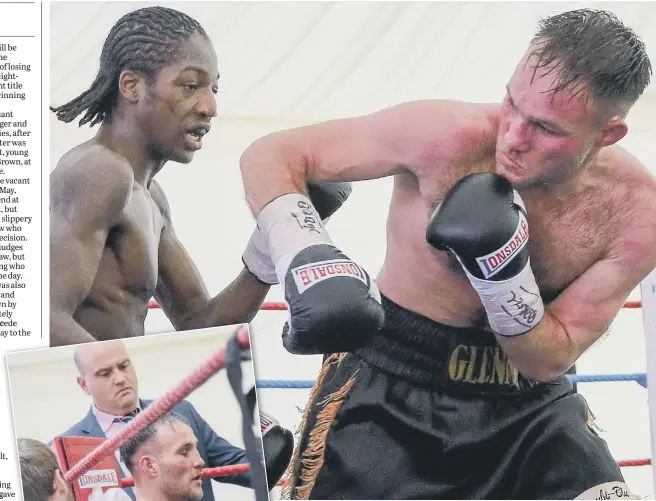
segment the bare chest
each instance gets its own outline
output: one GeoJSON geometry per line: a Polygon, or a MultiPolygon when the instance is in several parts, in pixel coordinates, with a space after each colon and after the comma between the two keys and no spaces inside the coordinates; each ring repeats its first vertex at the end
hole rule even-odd
{"type": "Polygon", "coordinates": [[[563,289],[577,278],[602,257],[609,247],[614,232],[610,210],[605,204],[595,204],[583,202],[575,206],[559,208],[555,210],[542,208],[539,202],[525,201],[528,215],[529,227],[529,248],[531,259],[531,266],[544,298],[548,301],[552,299],[563,289]]]}
{"type": "MultiPolygon", "coordinates": [[[[573,201],[562,202],[546,201],[536,197],[523,197],[528,216],[529,230],[529,249],[532,269],[545,300],[550,301],[563,289],[577,278],[601,257],[608,248],[615,233],[613,226],[613,210],[610,200],[595,196],[584,196],[573,201]]],[[[433,193],[423,197],[429,213],[439,204],[443,197],[444,193],[433,193]]],[[[454,258],[446,253],[439,253],[441,261],[455,272],[461,272],[460,266],[454,258]]],[[[474,203],[471,210],[484,210],[484,208],[476,208],[474,203]]]]}
{"type": "Polygon", "coordinates": [[[148,193],[140,188],[135,188],[128,203],[125,208],[121,221],[110,231],[101,265],[109,273],[121,281],[122,286],[134,293],[150,297],[154,291],[157,284],[158,270],[158,250],[160,237],[164,222],[161,212],[148,193]]]}

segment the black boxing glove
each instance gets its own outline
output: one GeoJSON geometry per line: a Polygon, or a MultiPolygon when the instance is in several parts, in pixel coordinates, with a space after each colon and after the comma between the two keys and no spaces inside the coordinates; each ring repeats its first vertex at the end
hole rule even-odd
{"type": "Polygon", "coordinates": [[[513,336],[526,333],[538,324],[544,313],[544,306],[530,264],[528,244],[529,234],[526,210],[520,196],[507,179],[492,173],[469,175],[459,181],[448,193],[432,214],[426,234],[428,243],[437,249],[451,251],[457,258],[465,271],[470,282],[479,295],[486,312],[490,326],[495,333],[504,336],[513,336]]]}
{"type": "MultiPolygon", "coordinates": [[[[306,186],[309,197],[317,211],[324,225],[329,219],[343,204],[348,198],[353,190],[351,184],[346,182],[315,182],[307,181],[306,186]]],[[[266,284],[273,285],[278,283],[275,267],[270,257],[266,240],[257,227],[249,240],[249,241],[242,257],[242,261],[250,273],[266,284]]]]}
{"type": "Polygon", "coordinates": [[[260,411],[260,422],[265,465],[269,492],[274,488],[285,472],[291,460],[294,447],[294,440],[292,432],[280,426],[279,422],[275,418],[260,411]]]}
{"type": "Polygon", "coordinates": [[[381,327],[384,317],[380,295],[376,283],[363,268],[351,260],[334,246],[310,200],[302,194],[294,193],[281,196],[269,203],[258,216],[258,227],[265,236],[289,310],[289,318],[283,330],[283,345],[289,352],[299,354],[318,354],[350,351],[364,345],[381,327]]]}

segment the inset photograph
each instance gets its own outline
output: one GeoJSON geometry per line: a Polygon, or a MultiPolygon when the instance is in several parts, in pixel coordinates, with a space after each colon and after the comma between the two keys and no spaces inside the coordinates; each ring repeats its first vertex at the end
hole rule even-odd
{"type": "MultiPolygon", "coordinates": [[[[222,499],[263,501],[268,499],[267,476],[263,465],[262,442],[248,325],[233,326],[12,353],[6,356],[24,500],[53,499],[84,501],[212,501],[222,499]]],[[[270,429],[276,425],[267,421],[265,433],[274,438],[270,429]]]]}

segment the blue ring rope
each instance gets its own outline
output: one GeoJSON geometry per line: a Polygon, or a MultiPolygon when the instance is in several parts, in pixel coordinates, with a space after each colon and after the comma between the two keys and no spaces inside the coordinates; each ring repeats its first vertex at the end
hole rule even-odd
{"type": "MultiPolygon", "coordinates": [[[[645,373],[628,374],[586,375],[579,374],[567,376],[572,383],[604,382],[625,381],[635,381],[643,387],[647,388],[647,378],[645,373]]],[[[257,380],[256,387],[262,389],[311,389],[314,385],[316,380],[257,380]]]]}

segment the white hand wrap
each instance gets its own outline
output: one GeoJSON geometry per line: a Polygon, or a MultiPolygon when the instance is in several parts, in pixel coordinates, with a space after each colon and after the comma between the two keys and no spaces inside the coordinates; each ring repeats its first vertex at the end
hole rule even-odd
{"type": "Polygon", "coordinates": [[[495,333],[502,336],[515,336],[523,334],[534,328],[540,321],[544,314],[544,306],[531,267],[530,269],[530,258],[523,270],[516,276],[504,281],[490,281],[479,279],[467,273],[470,282],[480,297],[487,314],[490,326],[495,333]]]}
{"type": "Polygon", "coordinates": [[[268,249],[280,283],[284,291],[284,280],[290,264],[294,257],[302,250],[310,246],[324,244],[333,245],[314,206],[307,196],[297,193],[280,196],[265,206],[257,217],[258,227],[268,245],[268,249]]]}
{"type": "MultiPolygon", "coordinates": [[[[273,285],[280,283],[276,272],[275,266],[270,256],[268,247],[264,234],[256,227],[250,238],[242,256],[242,260],[247,269],[262,282],[266,284],[273,285]]],[[[324,226],[329,221],[330,216],[323,221],[324,226]]]]}
{"type": "Polygon", "coordinates": [[[270,257],[266,239],[260,230],[256,228],[250,238],[242,257],[244,264],[248,270],[262,282],[271,285],[278,283],[275,267],[270,257]]]}

